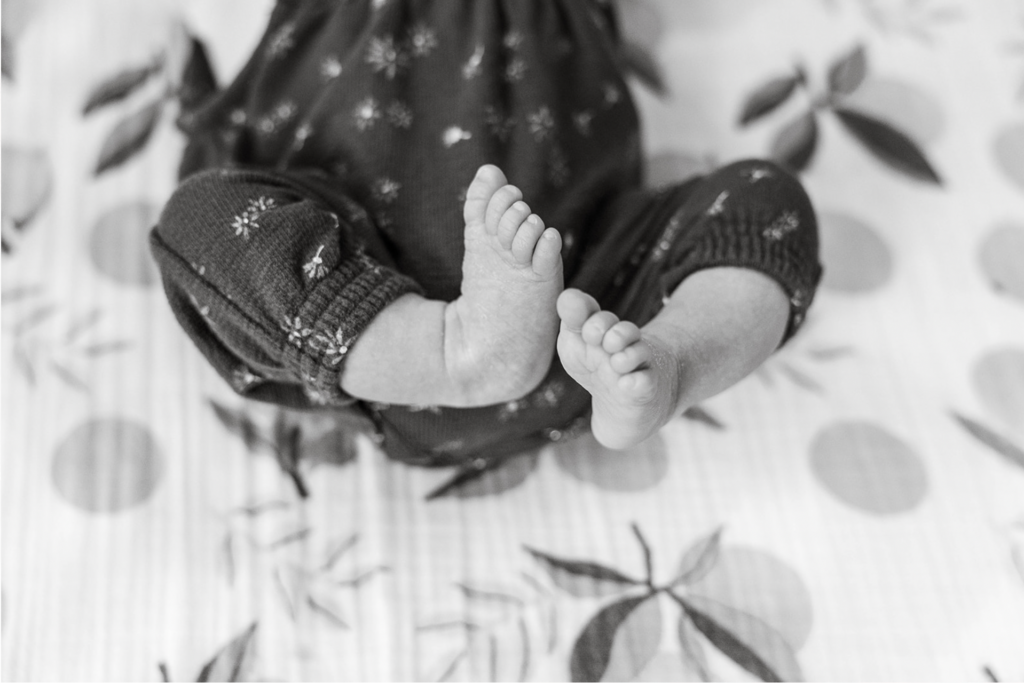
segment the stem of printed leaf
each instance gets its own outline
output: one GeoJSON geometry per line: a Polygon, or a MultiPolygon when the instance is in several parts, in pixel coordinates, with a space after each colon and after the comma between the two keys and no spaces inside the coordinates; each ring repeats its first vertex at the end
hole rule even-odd
{"type": "Polygon", "coordinates": [[[637,524],[632,522],[631,527],[639,542],[644,556],[646,577],[644,582],[652,591],[656,591],[653,581],[653,571],[651,551],[637,524]]]}

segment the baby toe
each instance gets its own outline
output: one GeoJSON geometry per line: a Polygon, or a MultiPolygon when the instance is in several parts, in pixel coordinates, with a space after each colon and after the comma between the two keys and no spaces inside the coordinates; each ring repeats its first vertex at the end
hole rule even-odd
{"type": "Polygon", "coordinates": [[[590,316],[600,310],[598,302],[590,295],[578,289],[570,288],[563,291],[559,296],[556,303],[556,310],[564,328],[571,332],[579,334],[583,326],[590,316]]]}
{"type": "Polygon", "coordinates": [[[650,347],[644,343],[635,343],[628,346],[622,350],[612,355],[609,362],[613,370],[624,375],[633,372],[650,364],[652,356],[650,347]]]}
{"type": "Polygon", "coordinates": [[[582,334],[584,341],[593,346],[600,346],[605,335],[610,328],[618,322],[618,318],[613,312],[601,310],[591,316],[584,324],[582,328],[582,334]]]}
{"type": "Polygon", "coordinates": [[[542,276],[550,276],[556,273],[561,265],[561,259],[562,243],[560,234],[556,229],[548,227],[541,235],[533,254],[533,269],[536,274],[542,276]]]}
{"type": "Polygon", "coordinates": [[[493,193],[488,203],[486,210],[485,219],[488,233],[493,235],[497,233],[498,228],[501,218],[509,209],[512,205],[521,200],[523,196],[521,191],[515,186],[506,184],[493,193]]]}
{"type": "Polygon", "coordinates": [[[533,254],[538,241],[545,228],[543,222],[536,214],[531,214],[520,226],[513,239],[511,250],[517,262],[524,265],[532,262],[533,254]]]}
{"type": "Polygon", "coordinates": [[[524,201],[515,201],[502,216],[498,223],[497,234],[498,239],[503,248],[508,249],[512,248],[513,242],[523,223],[531,213],[530,207],[524,201]]]}
{"type": "Polygon", "coordinates": [[[628,321],[620,321],[608,330],[602,341],[602,346],[607,353],[614,354],[639,341],[641,337],[640,329],[633,323],[628,321]]]}
{"type": "Polygon", "coordinates": [[[507,179],[503,172],[495,165],[485,165],[480,167],[467,189],[464,207],[464,222],[469,224],[485,222],[487,206],[495,192],[507,184],[507,179]]]}

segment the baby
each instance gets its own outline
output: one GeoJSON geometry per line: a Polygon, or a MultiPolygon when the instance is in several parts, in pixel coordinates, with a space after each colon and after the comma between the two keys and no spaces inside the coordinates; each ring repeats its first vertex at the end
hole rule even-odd
{"type": "Polygon", "coordinates": [[[190,140],[181,184],[153,230],[152,243],[173,312],[199,349],[240,395],[295,407],[358,410],[374,420],[389,454],[409,462],[436,465],[497,457],[567,437],[589,427],[599,442],[616,450],[642,442],[683,410],[725,389],[753,370],[801,324],[821,274],[814,212],[798,181],[768,161],[744,161],[656,193],[641,187],[638,120],[619,70],[613,17],[608,5],[591,0],[353,1],[294,0],[278,4],[261,45],[233,84],[187,115],[190,140]]]}

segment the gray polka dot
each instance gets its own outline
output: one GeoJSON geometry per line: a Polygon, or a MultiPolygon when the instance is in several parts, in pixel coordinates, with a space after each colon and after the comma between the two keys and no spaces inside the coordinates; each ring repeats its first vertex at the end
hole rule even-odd
{"type": "Polygon", "coordinates": [[[979,254],[980,266],[985,275],[997,290],[1020,301],[1024,301],[1024,225],[1007,223],[997,226],[988,233],[982,242],[979,254]]]}
{"type": "Polygon", "coordinates": [[[862,511],[880,515],[896,514],[914,509],[925,497],[928,487],[927,473],[924,464],[908,444],[880,427],[868,422],[840,422],[827,427],[817,434],[811,446],[811,468],[818,481],[831,493],[845,503],[862,511]]]}
{"type": "Polygon", "coordinates": [[[104,213],[94,225],[90,239],[90,255],[93,264],[99,272],[121,284],[147,287],[154,286],[158,281],[158,274],[150,254],[148,243],[149,232],[156,222],[159,212],[155,206],[142,202],[120,205],[104,213]]]}
{"type": "Polygon", "coordinates": [[[1007,177],[1011,181],[1020,189],[1024,190],[1024,124],[1015,124],[1004,129],[996,138],[994,142],[994,151],[998,165],[1007,177]]]}
{"type": "Polygon", "coordinates": [[[938,99],[914,84],[900,80],[869,75],[857,90],[852,93],[845,99],[844,103],[857,110],[874,116],[890,124],[920,144],[932,143],[941,137],[946,127],[944,111],[938,99]]]}
{"type": "Polygon", "coordinates": [[[158,446],[148,429],[142,424],[119,418],[106,418],[91,421],[74,429],[57,447],[52,464],[52,474],[55,487],[62,497],[76,507],[89,512],[116,512],[142,504],[154,493],[162,474],[161,457],[158,446]]]}
{"type": "Polygon", "coordinates": [[[792,648],[799,649],[805,644],[811,632],[814,618],[810,592],[798,572],[780,559],[763,550],[742,546],[724,546],[715,565],[707,575],[693,586],[694,592],[755,616],[774,628],[792,648]]]}
{"type": "Polygon", "coordinates": [[[974,388],[985,407],[1011,429],[1024,435],[1024,349],[1006,347],[989,351],[974,364],[972,376],[974,388]]]}
{"type": "Polygon", "coordinates": [[[647,162],[645,170],[645,184],[651,188],[659,188],[682,182],[697,175],[706,173],[714,168],[714,161],[707,157],[703,158],[683,152],[666,152],[651,157],[647,162]]]}
{"type": "Polygon", "coordinates": [[[664,440],[657,435],[626,451],[617,451],[606,448],[597,442],[592,435],[588,434],[579,438],[557,445],[555,452],[555,461],[562,470],[579,480],[587,482],[606,490],[619,491],[640,491],[654,486],[663,479],[667,472],[668,462],[664,440]]]}
{"type": "Polygon", "coordinates": [[[52,185],[52,168],[47,152],[42,149],[28,149],[4,146],[0,158],[4,180],[0,189],[0,206],[3,216],[19,224],[29,221],[45,204],[49,197],[52,185]]]}
{"type": "Polygon", "coordinates": [[[850,293],[863,293],[875,290],[887,283],[891,276],[893,265],[890,250],[877,231],[855,218],[846,214],[831,212],[822,212],[819,218],[819,227],[821,243],[821,259],[825,269],[822,286],[829,289],[850,293]]]}

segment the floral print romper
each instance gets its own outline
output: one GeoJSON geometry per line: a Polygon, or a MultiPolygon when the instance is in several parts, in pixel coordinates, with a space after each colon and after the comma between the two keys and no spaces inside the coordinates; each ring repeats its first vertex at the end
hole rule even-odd
{"type": "Polygon", "coordinates": [[[279,0],[262,41],[235,81],[180,117],[190,141],[181,167],[184,180],[166,206],[150,239],[172,310],[195,345],[240,395],[293,407],[360,411],[374,420],[388,455],[417,464],[479,463],[571,436],[585,428],[590,398],[555,361],[539,388],[517,401],[471,409],[370,404],[345,395],[338,382],[348,350],[374,316],[398,296],[412,292],[448,302],[459,295],[463,249],[462,207],[467,186],[481,164],[495,163],[522,192],[533,210],[562,234],[566,285],[594,294],[603,307],[641,325],[653,318],[677,284],[698,269],[719,266],[751,267],[776,279],[791,297],[790,336],[802,322],[820,276],[815,215],[798,181],[767,161],[742,161],[677,186],[650,192],[642,187],[638,116],[621,72],[612,6],[595,0],[279,0]]]}

